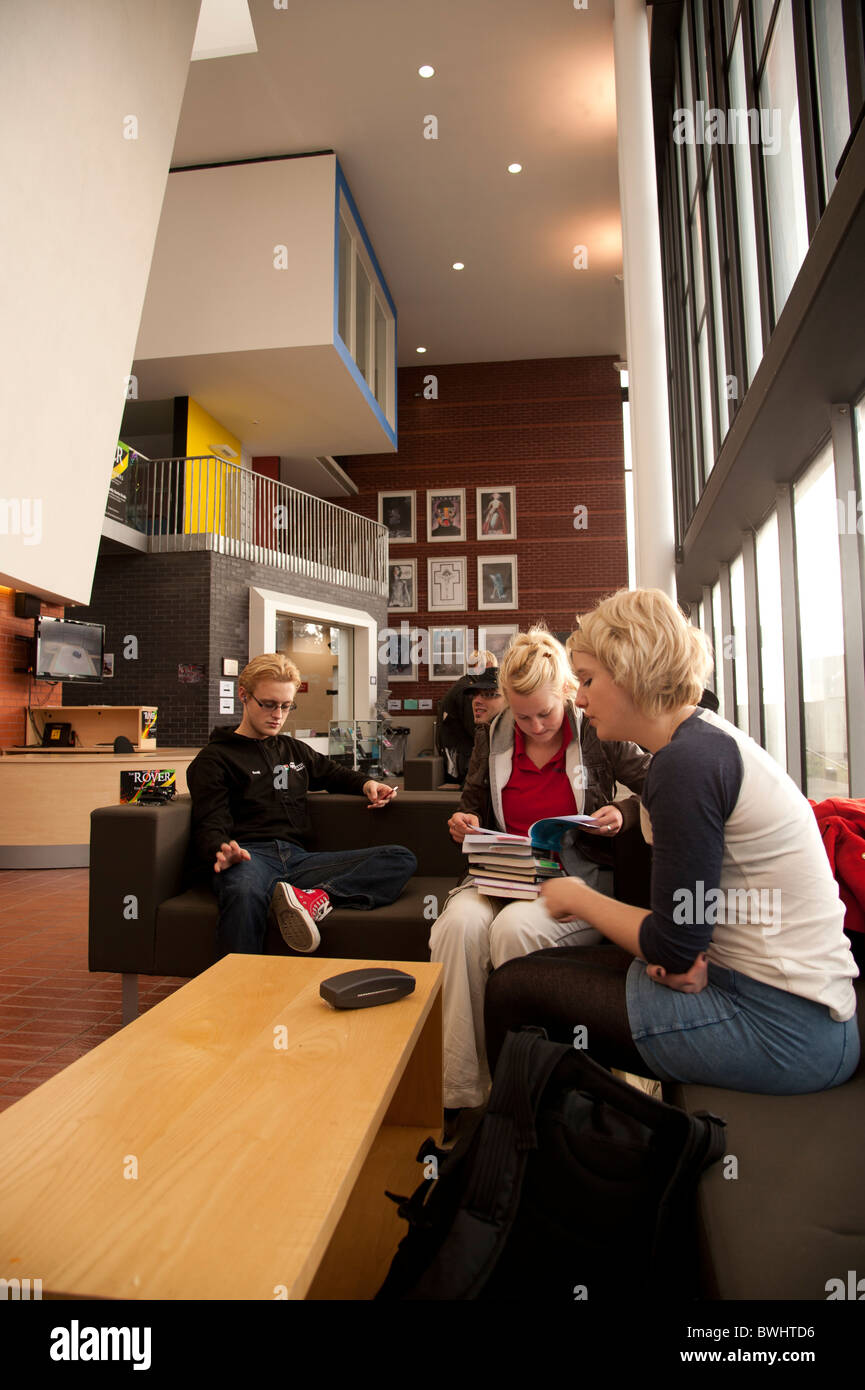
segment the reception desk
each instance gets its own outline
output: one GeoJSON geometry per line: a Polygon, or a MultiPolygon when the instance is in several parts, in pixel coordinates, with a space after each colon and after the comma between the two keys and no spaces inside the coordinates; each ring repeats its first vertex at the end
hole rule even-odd
{"type": "Polygon", "coordinates": [[[14,753],[9,750],[0,758],[0,869],[88,867],[91,810],[120,802],[120,772],[175,768],[177,795],[187,792],[186,769],[199,750],[195,748],[162,748],[156,751],[115,754],[111,752],[91,753],[67,750],[14,753]]]}

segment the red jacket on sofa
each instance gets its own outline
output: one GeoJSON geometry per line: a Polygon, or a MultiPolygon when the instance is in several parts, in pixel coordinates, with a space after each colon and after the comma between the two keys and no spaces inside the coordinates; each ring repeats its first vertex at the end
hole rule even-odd
{"type": "Polygon", "coordinates": [[[865,934],[865,799],[830,798],[819,803],[809,801],[815,814],[826,851],[846,909],[845,929],[865,934]]]}

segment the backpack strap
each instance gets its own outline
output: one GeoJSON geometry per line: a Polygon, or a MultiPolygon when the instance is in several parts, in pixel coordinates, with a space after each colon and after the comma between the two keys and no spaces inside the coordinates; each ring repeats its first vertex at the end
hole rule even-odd
{"type": "Polygon", "coordinates": [[[437,1255],[408,1297],[412,1299],[469,1299],[476,1298],[496,1264],[518,1210],[529,1151],[537,1147],[535,1120],[540,1099],[552,1072],[570,1047],[549,1042],[541,1029],[507,1033],[496,1069],[492,1092],[476,1138],[471,1170],[464,1194],[450,1230],[437,1255]]]}
{"type": "Polygon", "coordinates": [[[553,1070],[569,1049],[566,1045],[549,1043],[543,1030],[529,1029],[519,1032],[508,1031],[498,1062],[482,1130],[482,1144],[462,1203],[483,1220],[494,1221],[503,1215],[501,1204],[503,1191],[509,1193],[509,1206],[514,1213],[518,1204],[526,1153],[538,1147],[535,1121],[540,1098],[553,1070]],[[519,1166],[519,1183],[514,1187],[508,1179],[515,1177],[519,1166]]]}

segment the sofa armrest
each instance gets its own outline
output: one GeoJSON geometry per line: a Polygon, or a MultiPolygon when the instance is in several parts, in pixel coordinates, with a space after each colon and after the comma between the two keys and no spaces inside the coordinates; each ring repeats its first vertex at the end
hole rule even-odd
{"type": "Polygon", "coordinates": [[[117,805],[95,809],[91,814],[89,939],[89,970],[126,973],[153,972],[156,912],[162,902],[182,891],[184,866],[190,834],[191,800],[187,795],[162,805],[117,805]]]}

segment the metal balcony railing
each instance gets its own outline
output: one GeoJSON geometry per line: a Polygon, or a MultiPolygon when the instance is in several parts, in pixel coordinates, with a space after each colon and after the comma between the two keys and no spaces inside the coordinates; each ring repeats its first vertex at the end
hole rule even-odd
{"type": "Polygon", "coordinates": [[[272,566],[380,596],[387,593],[387,528],[337,505],[213,456],[150,460],[138,457],[130,465],[126,524],[147,535],[149,552],[208,550],[272,566]]]}

